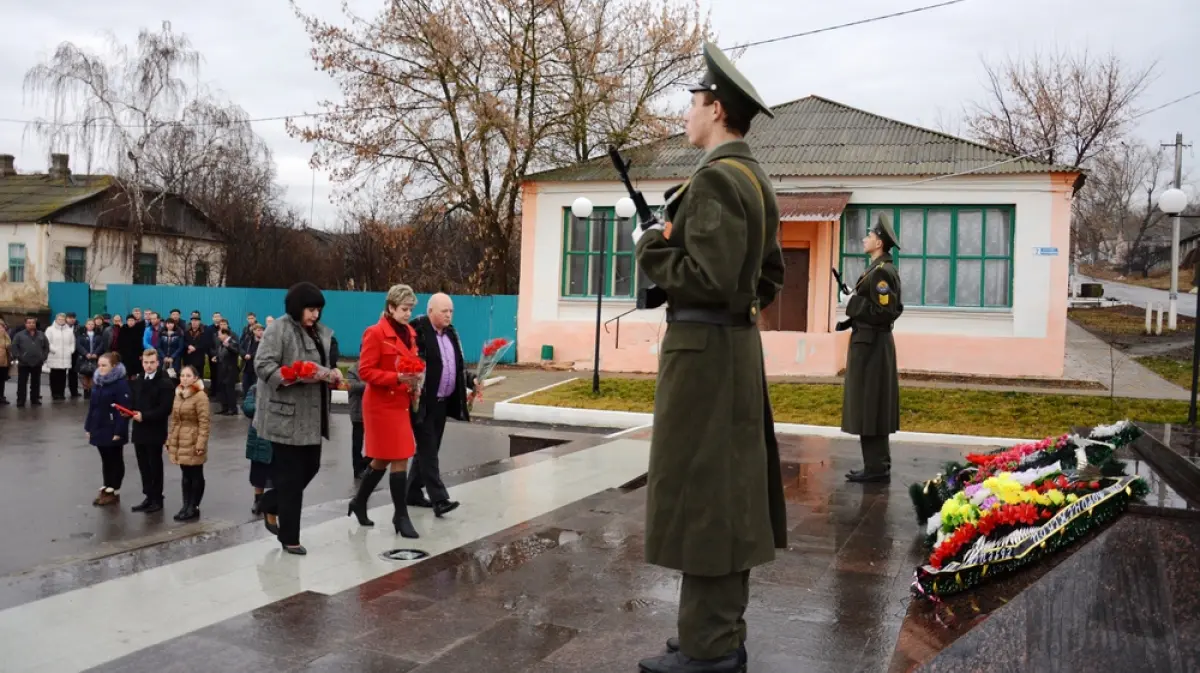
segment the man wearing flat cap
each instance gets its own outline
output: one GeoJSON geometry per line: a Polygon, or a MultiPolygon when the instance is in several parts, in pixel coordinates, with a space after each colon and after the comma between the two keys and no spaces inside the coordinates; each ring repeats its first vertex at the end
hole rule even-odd
{"type": "Polygon", "coordinates": [[[744,139],[756,114],[774,117],[755,90],[715,45],[704,45],[707,74],[694,88],[686,120],[687,141],[706,152],[689,180],[667,193],[664,224],[646,223],[634,232],[638,266],[667,297],[666,332],[661,345],[647,486],[646,561],[682,572],[677,638],[669,638],[665,654],[639,662],[645,673],[731,673],[745,670],[747,660],[745,611],[749,598],[749,569],[773,561],[776,548],[786,548],[786,519],[778,450],[766,387],[762,345],[756,322],[763,308],[773,301],[783,282],[782,256],[777,237],[780,216],[771,182],[744,139]]]}
{"type": "Polygon", "coordinates": [[[860,436],[864,468],[847,473],[846,478],[852,482],[890,482],[890,458],[889,435],[899,430],[899,388],[895,345],[892,333],[893,325],[903,311],[900,279],[890,253],[891,249],[899,247],[895,232],[888,218],[881,214],[875,225],[862,240],[864,252],[870,256],[869,264],[850,293],[841,292],[839,299],[846,304],[847,319],[836,326],[839,331],[852,329],[845,375],[841,431],[860,436]]]}

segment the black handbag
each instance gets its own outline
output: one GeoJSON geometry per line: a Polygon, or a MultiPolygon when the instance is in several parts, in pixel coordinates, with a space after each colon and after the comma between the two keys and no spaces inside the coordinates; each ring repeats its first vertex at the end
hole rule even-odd
{"type": "Polygon", "coordinates": [[[94,375],[97,367],[96,362],[92,360],[85,360],[79,365],[78,372],[80,376],[90,377],[94,375]]]}

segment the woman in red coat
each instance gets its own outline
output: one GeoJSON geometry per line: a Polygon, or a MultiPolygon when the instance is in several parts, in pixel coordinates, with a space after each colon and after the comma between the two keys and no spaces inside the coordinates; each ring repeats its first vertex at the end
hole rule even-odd
{"type": "Polygon", "coordinates": [[[390,466],[389,486],[395,509],[393,520],[396,532],[407,538],[419,538],[408,515],[406,497],[407,461],[415,454],[415,443],[410,416],[413,399],[420,393],[420,376],[400,373],[398,365],[401,358],[417,356],[414,330],[408,325],[416,299],[415,293],[408,285],[394,285],[387,294],[385,310],[379,322],[364,331],[360,354],[358,374],[367,385],[362,401],[366,456],[372,459],[367,475],[362,479],[356,497],[351,500],[348,513],[356,516],[361,526],[375,525],[367,516],[367,500],[390,466]]]}

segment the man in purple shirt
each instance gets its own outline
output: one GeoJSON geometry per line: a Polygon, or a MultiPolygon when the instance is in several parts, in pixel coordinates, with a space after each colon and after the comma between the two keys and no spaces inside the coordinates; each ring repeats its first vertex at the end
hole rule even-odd
{"type": "Polygon", "coordinates": [[[439,454],[447,417],[468,422],[467,389],[475,387],[474,375],[465,370],[460,342],[452,325],[453,303],[447,294],[437,293],[429,299],[426,316],[419,317],[410,323],[416,332],[419,353],[426,364],[426,377],[419,407],[412,418],[417,450],[409,470],[407,501],[409,505],[433,508],[436,516],[441,517],[458,507],[459,503],[451,500],[440,475],[439,454]],[[428,499],[422,492],[423,487],[428,494],[428,499]]]}

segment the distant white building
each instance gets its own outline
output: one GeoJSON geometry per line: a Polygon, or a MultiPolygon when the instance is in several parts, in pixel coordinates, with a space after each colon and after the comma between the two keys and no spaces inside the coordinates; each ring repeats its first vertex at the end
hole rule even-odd
{"type": "Polygon", "coordinates": [[[126,226],[126,194],[112,175],[71,175],[67,154],[52,154],[49,172],[37,174],[17,174],[13,155],[0,155],[0,255],[5,255],[0,268],[0,308],[15,312],[44,309],[48,304],[48,282],[85,282],[100,290],[110,284],[214,285],[220,282],[226,247],[208,217],[178,195],[142,190],[151,207],[153,223],[143,235],[136,265],[131,269],[129,256],[120,250],[121,232],[126,226]]]}

